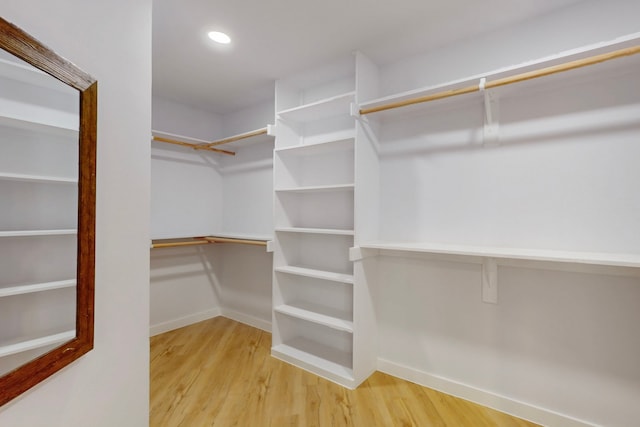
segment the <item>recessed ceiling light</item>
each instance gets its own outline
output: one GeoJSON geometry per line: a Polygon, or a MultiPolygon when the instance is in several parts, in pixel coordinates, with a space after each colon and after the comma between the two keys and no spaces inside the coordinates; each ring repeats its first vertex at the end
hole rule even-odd
{"type": "Polygon", "coordinates": [[[225,44],[229,44],[231,41],[230,37],[226,34],[222,32],[212,31],[208,33],[208,37],[212,40],[218,43],[225,44]]]}

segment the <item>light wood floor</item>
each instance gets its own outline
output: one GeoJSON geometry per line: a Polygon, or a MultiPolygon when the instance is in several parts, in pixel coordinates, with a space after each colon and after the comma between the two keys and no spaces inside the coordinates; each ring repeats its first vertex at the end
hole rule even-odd
{"type": "Polygon", "coordinates": [[[390,426],[466,426],[533,427],[532,423],[377,372],[357,389],[351,391],[278,360],[270,356],[271,334],[222,317],[218,317],[153,337],[151,341],[151,382],[150,427],[194,427],[215,426],[284,427],[288,426],[313,427],[354,426],[359,427],[390,426]]]}

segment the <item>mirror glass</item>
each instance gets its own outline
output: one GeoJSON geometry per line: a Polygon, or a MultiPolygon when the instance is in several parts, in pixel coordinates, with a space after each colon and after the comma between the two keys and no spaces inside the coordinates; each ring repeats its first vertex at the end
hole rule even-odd
{"type": "Polygon", "coordinates": [[[78,183],[79,92],[10,54],[0,50],[0,273],[0,376],[70,340],[75,337],[76,291],[76,250],[78,183]]]}
{"type": "Polygon", "coordinates": [[[95,80],[18,28],[0,18],[0,145],[0,406],[59,370],[93,348],[95,189],[95,154],[97,85],[95,80]]]}

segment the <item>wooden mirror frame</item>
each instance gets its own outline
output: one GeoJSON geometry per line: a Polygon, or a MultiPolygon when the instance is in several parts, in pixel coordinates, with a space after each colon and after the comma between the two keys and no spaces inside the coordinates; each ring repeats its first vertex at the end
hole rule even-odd
{"type": "Polygon", "coordinates": [[[6,403],[52,375],[93,349],[94,327],[95,234],[96,154],[97,112],[97,81],[92,77],[36,40],[19,28],[0,17],[0,47],[6,51],[79,91],[80,107],[79,144],[77,258],[76,314],[76,334],[75,338],[28,362],[0,377],[0,407],[6,403]]]}

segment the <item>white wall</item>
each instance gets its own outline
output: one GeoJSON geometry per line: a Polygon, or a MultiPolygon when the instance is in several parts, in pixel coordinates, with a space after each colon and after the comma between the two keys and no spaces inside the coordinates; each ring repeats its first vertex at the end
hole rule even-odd
{"type": "Polygon", "coordinates": [[[149,355],[148,330],[149,302],[148,282],[149,196],[149,130],[151,119],[151,1],[130,1],[93,2],[89,8],[83,1],[65,0],[54,2],[37,0],[30,2],[4,2],[3,17],[19,26],[97,78],[99,86],[98,107],[97,219],[96,234],[95,349],[76,362],[0,409],[0,426],[148,426],[148,391],[149,355]]]}
{"type": "MultiPolygon", "coordinates": [[[[637,67],[615,74],[611,81],[580,79],[546,88],[542,85],[501,102],[501,132],[504,144],[496,148],[481,148],[482,107],[479,103],[448,108],[381,124],[380,237],[388,239],[593,251],[638,253],[640,202],[631,184],[640,179],[635,163],[639,134],[640,100],[637,67]]],[[[623,269],[584,270],[548,264],[500,266],[498,305],[481,302],[481,271],[478,265],[406,255],[380,257],[375,272],[380,284],[377,309],[380,368],[550,425],[572,425],[555,414],[597,425],[626,426],[638,424],[640,391],[640,335],[636,332],[639,323],[640,277],[636,271],[623,269]]],[[[631,1],[593,2],[578,4],[573,9],[382,67],[381,94],[448,81],[639,31],[640,3],[631,1]]]]}

